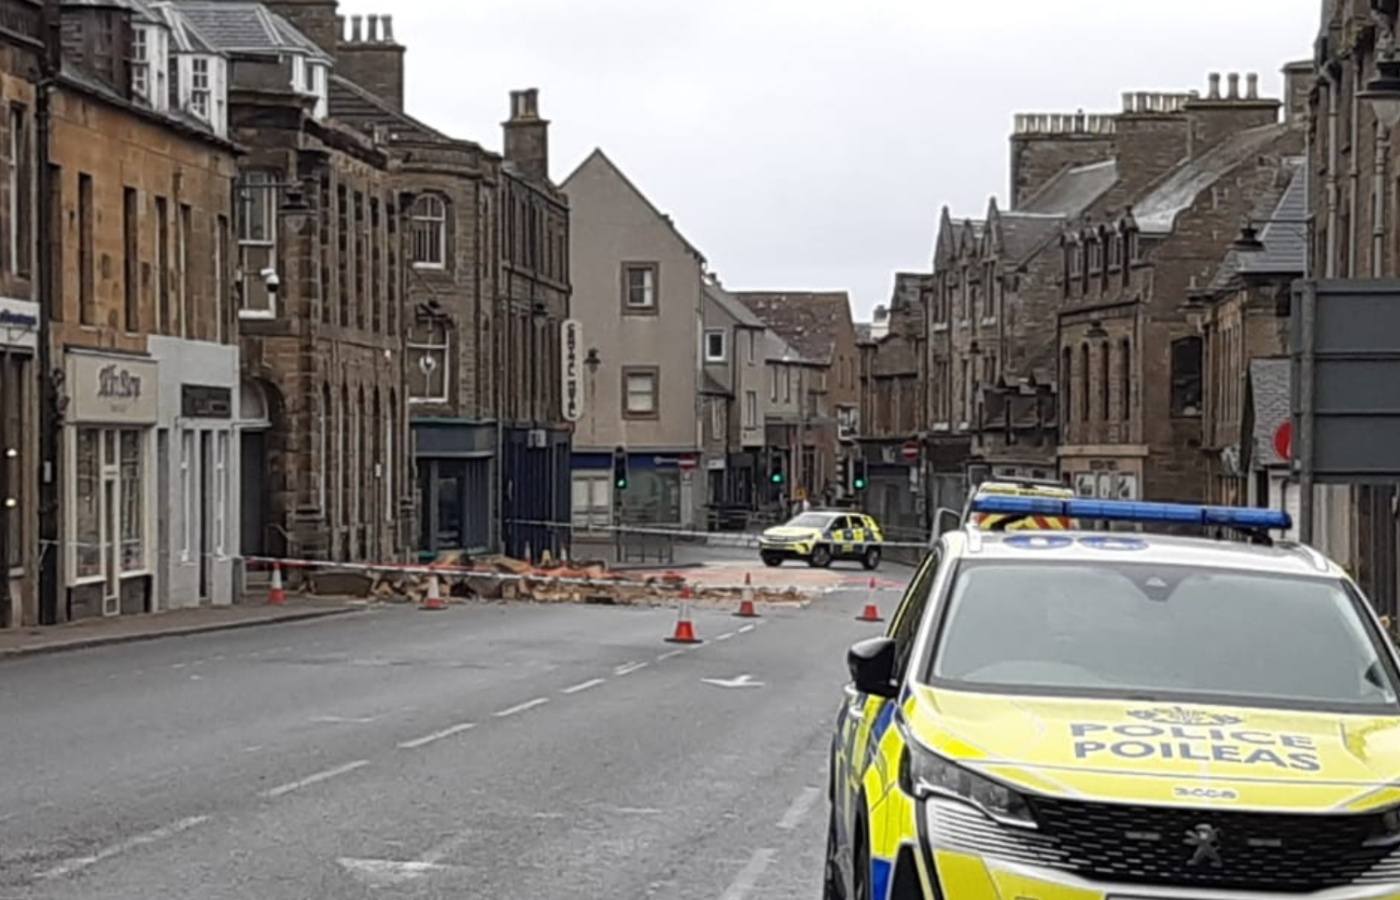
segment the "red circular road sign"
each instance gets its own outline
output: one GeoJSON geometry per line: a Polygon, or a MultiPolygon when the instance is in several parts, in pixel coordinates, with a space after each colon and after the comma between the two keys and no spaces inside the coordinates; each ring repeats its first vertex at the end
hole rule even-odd
{"type": "Polygon", "coordinates": [[[1282,423],[1275,431],[1273,437],[1273,446],[1278,456],[1286,460],[1291,460],[1293,445],[1293,422],[1289,420],[1282,423]]]}
{"type": "Polygon", "coordinates": [[[913,463],[919,461],[921,449],[919,443],[912,441],[908,441],[902,445],[901,452],[903,459],[907,462],[913,463]]]}

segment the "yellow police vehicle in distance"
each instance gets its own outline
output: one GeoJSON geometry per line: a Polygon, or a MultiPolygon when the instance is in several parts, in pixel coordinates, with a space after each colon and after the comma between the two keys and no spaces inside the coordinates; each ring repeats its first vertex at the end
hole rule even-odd
{"type": "Polygon", "coordinates": [[[775,567],[790,559],[806,560],[811,567],[826,568],[835,560],[858,560],[866,570],[875,570],[881,562],[883,535],[874,518],[861,513],[837,510],[803,512],[783,525],[770,528],[761,533],[759,545],[761,559],[767,566],[775,567]]]}
{"type": "Polygon", "coordinates": [[[847,655],[852,680],[841,703],[831,749],[829,818],[824,894],[825,900],[1251,900],[1286,896],[1333,900],[1400,898],[1400,659],[1365,597],[1343,570],[1309,547],[1269,539],[1269,531],[1289,528],[1288,514],[1271,510],[999,496],[974,501],[978,514],[1053,515],[1075,520],[1199,526],[1245,533],[1254,543],[1121,532],[1041,531],[987,532],[972,524],[945,534],[916,572],[884,635],[857,643],[847,655]]]}

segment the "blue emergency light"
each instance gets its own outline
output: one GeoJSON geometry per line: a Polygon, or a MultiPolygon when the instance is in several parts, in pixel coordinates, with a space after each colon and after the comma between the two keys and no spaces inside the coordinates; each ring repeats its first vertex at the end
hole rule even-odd
{"type": "Polygon", "coordinates": [[[1085,499],[1064,499],[989,495],[973,499],[971,507],[972,512],[991,514],[1063,517],[1086,520],[1216,526],[1244,529],[1289,529],[1293,522],[1288,513],[1273,509],[1127,501],[1112,501],[1085,499]]]}

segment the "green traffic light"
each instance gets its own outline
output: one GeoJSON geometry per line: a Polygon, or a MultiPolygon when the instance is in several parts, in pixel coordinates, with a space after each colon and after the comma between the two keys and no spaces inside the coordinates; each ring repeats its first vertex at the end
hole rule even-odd
{"type": "Polygon", "coordinates": [[[774,484],[779,484],[783,483],[783,476],[778,473],[774,473],[771,477],[771,482],[774,484]]]}
{"type": "Polygon", "coordinates": [[[867,486],[867,482],[863,479],[856,479],[854,484],[855,490],[864,490],[867,486]]]}
{"type": "Polygon", "coordinates": [[[616,482],[616,487],[619,489],[626,489],[629,483],[624,479],[618,479],[616,482]]]}

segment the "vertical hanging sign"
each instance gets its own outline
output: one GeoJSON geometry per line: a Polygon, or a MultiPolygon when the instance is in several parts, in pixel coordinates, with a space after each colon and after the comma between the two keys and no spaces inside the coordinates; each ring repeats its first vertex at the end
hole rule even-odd
{"type": "Polygon", "coordinates": [[[582,338],[581,323],[574,318],[562,321],[561,347],[562,359],[561,371],[562,377],[562,410],[564,419],[569,422],[579,422],[583,415],[583,392],[581,376],[581,350],[582,338]]]}

